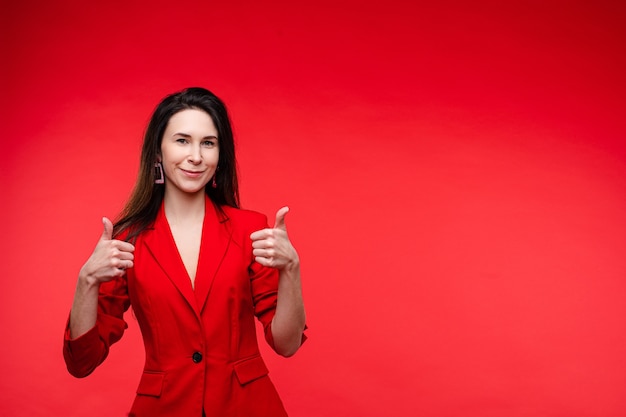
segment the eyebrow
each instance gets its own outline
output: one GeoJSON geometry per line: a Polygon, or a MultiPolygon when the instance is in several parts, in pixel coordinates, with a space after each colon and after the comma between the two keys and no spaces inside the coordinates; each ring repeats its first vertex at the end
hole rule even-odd
{"type": "MultiPolygon", "coordinates": [[[[181,136],[187,138],[192,138],[192,136],[188,134],[184,133],[176,132],[178,133],[174,133],[173,136],[181,136]]],[[[213,135],[209,135],[211,136],[206,136],[202,139],[218,139],[218,137],[213,135]]]]}

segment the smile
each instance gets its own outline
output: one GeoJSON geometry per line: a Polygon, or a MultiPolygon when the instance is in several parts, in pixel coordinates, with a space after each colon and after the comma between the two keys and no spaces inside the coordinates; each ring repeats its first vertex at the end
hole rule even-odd
{"type": "Polygon", "coordinates": [[[198,177],[202,175],[205,171],[190,171],[182,169],[180,170],[186,175],[190,177],[198,177]]]}

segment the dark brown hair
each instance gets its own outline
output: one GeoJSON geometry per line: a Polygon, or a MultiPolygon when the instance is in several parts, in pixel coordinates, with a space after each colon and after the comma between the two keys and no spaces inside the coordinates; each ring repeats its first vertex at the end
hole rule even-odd
{"type": "Polygon", "coordinates": [[[164,198],[164,184],[155,184],[155,163],[160,152],[164,132],[171,117],[182,110],[193,109],[205,111],[211,118],[218,132],[219,148],[219,160],[216,175],[216,188],[208,183],[204,190],[218,208],[225,205],[237,208],[239,204],[238,184],[234,140],[231,126],[226,107],[222,101],[211,92],[203,88],[192,87],[170,95],[164,98],[155,109],[145,133],[138,176],[134,189],[119,218],[114,227],[114,237],[127,230],[126,240],[132,240],[153,223],[164,198]]]}

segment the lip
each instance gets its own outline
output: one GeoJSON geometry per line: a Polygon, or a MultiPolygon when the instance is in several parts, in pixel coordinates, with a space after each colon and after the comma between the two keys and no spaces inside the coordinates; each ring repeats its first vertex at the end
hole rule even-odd
{"type": "Polygon", "coordinates": [[[180,170],[186,175],[186,176],[194,178],[200,177],[205,171],[191,171],[183,169],[180,170]]]}

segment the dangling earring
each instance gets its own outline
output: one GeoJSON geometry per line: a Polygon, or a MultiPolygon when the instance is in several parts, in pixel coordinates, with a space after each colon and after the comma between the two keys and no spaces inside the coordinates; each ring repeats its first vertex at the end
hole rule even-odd
{"type": "Polygon", "coordinates": [[[213,189],[217,188],[216,178],[217,172],[216,172],[213,177],[212,180],[212,185],[211,183],[213,189]]]}
{"type": "Polygon", "coordinates": [[[156,162],[154,168],[155,166],[155,179],[154,183],[157,184],[164,184],[164,177],[163,168],[161,162],[156,162]]]}

